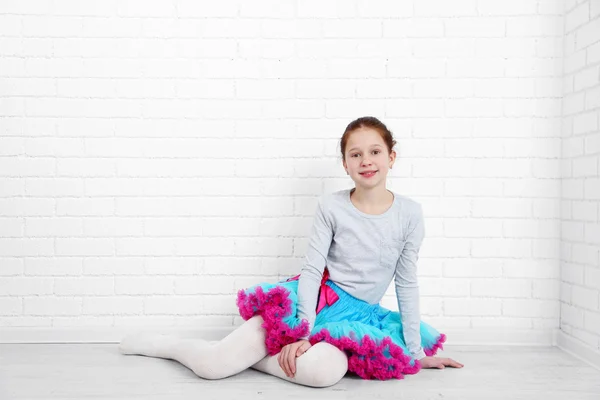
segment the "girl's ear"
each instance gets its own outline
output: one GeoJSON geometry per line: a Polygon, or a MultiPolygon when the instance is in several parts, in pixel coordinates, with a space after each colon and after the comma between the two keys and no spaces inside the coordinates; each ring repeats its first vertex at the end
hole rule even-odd
{"type": "Polygon", "coordinates": [[[395,161],[396,155],[396,153],[393,149],[392,151],[389,158],[390,160],[390,165],[389,167],[391,170],[395,161]]]}

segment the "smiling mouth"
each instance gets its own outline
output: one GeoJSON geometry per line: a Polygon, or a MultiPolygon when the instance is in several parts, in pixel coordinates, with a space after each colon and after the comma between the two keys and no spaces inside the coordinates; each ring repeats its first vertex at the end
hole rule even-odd
{"type": "Polygon", "coordinates": [[[371,172],[360,173],[361,176],[369,178],[370,177],[374,176],[378,171],[369,171],[371,172]]]}

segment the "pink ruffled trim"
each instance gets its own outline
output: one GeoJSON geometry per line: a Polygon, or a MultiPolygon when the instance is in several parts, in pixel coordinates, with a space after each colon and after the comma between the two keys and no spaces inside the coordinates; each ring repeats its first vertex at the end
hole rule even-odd
{"type": "Polygon", "coordinates": [[[403,379],[405,374],[415,374],[420,371],[421,367],[419,360],[414,360],[414,366],[410,365],[411,357],[405,355],[401,347],[392,342],[391,337],[386,337],[378,344],[367,335],[364,336],[360,344],[349,337],[343,337],[338,339],[331,337],[329,330],[324,329],[309,338],[311,345],[323,341],[329,343],[343,351],[348,355],[348,369],[364,379],[371,379],[386,380],[394,378],[399,379],[403,379]],[[391,357],[384,356],[384,350],[387,348],[391,357]]]}
{"type": "Polygon", "coordinates": [[[291,305],[292,301],[288,298],[290,293],[285,287],[278,286],[269,290],[265,293],[261,286],[256,288],[255,292],[249,295],[243,290],[238,291],[236,304],[243,319],[247,320],[256,315],[262,315],[264,322],[262,325],[266,332],[265,344],[269,355],[274,355],[278,354],[283,346],[295,342],[300,338],[308,335],[308,322],[304,320],[296,327],[292,328],[282,320],[291,314],[292,310],[291,305]]]}
{"type": "Polygon", "coordinates": [[[445,334],[441,334],[436,343],[432,348],[428,349],[424,349],[426,356],[433,356],[437,353],[438,349],[442,349],[443,351],[443,344],[444,344],[446,340],[446,336],[445,334]]]}

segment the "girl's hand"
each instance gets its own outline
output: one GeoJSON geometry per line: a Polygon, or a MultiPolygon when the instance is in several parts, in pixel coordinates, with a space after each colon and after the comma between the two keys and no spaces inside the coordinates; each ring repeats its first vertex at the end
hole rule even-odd
{"type": "Polygon", "coordinates": [[[278,356],[278,362],[280,366],[285,373],[287,377],[293,378],[296,372],[295,359],[305,353],[311,346],[310,342],[307,340],[300,340],[298,341],[287,345],[283,347],[278,356]]]}
{"type": "Polygon", "coordinates": [[[460,363],[449,358],[433,357],[425,357],[419,360],[422,368],[433,368],[444,369],[445,367],[462,368],[464,365],[460,363]]]}

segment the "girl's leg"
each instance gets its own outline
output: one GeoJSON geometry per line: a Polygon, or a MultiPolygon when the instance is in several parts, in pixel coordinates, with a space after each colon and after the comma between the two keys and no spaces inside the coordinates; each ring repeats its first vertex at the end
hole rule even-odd
{"type": "Polygon", "coordinates": [[[251,367],[252,368],[275,376],[293,383],[314,387],[325,387],[334,385],[342,379],[346,373],[348,368],[348,359],[344,352],[332,345],[325,342],[319,342],[314,345],[305,353],[296,359],[296,372],[293,378],[287,377],[278,362],[277,355],[273,356],[267,356],[251,367]]]}
{"type": "Polygon", "coordinates": [[[206,379],[221,379],[238,373],[248,368],[262,359],[267,355],[265,343],[265,332],[262,326],[263,320],[262,316],[254,316],[219,342],[211,342],[199,339],[185,339],[174,336],[146,333],[128,335],[120,342],[119,349],[123,354],[134,354],[176,360],[191,370],[197,375],[206,379]]]}
{"type": "Polygon", "coordinates": [[[317,343],[296,360],[296,373],[294,378],[288,378],[278,363],[277,356],[268,356],[265,344],[265,335],[262,316],[254,316],[219,342],[211,342],[199,339],[185,339],[174,336],[146,333],[128,335],[120,342],[119,349],[123,354],[134,354],[175,360],[187,367],[200,377],[206,379],[222,379],[236,374],[250,367],[289,381],[307,386],[320,387],[330,386],[338,382],[347,371],[348,363],[346,355],[335,347],[325,342],[317,343]]]}

